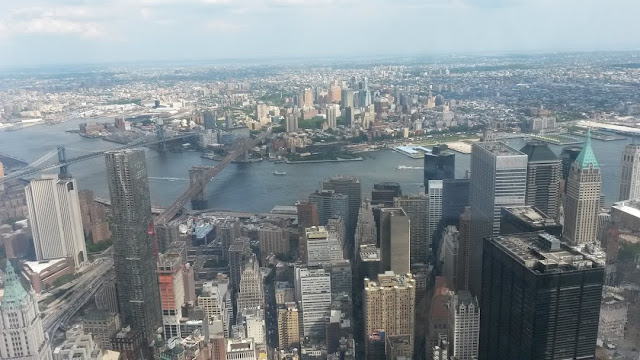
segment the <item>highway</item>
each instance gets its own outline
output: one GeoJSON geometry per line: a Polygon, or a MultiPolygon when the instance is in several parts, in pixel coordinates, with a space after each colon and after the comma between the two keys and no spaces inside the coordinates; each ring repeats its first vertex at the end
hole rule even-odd
{"type": "MultiPolygon", "coordinates": [[[[64,295],[59,299],[51,303],[44,313],[43,326],[50,338],[53,338],[55,332],[80,310],[95,294],[109,276],[113,268],[113,259],[109,257],[96,259],[90,270],[86,271],[83,275],[74,281],[74,286],[64,295]]],[[[104,253],[111,253],[109,249],[104,253]]]]}

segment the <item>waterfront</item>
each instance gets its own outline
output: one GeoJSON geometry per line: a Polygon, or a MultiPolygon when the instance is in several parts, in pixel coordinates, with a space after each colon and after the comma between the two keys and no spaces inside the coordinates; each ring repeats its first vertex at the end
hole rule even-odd
{"type": "MultiPolygon", "coordinates": [[[[220,175],[211,181],[208,188],[209,207],[218,209],[257,212],[268,212],[276,205],[288,205],[305,198],[316,189],[320,188],[322,180],[329,176],[341,174],[357,176],[362,180],[364,196],[369,197],[374,182],[395,181],[401,184],[403,193],[416,193],[422,190],[423,173],[420,169],[398,170],[398,166],[421,167],[423,159],[414,159],[390,150],[383,151],[362,153],[363,161],[298,164],[293,165],[268,162],[230,164],[220,175]],[[288,172],[286,176],[273,176],[275,170],[288,172]]],[[[12,132],[0,132],[0,151],[30,161],[34,161],[58,145],[66,145],[68,158],[86,153],[77,150],[92,151],[114,148],[119,145],[98,139],[85,138],[65,131],[77,127],[82,120],[74,120],[65,123],[47,126],[35,126],[12,132]]],[[[201,158],[199,152],[161,153],[147,149],[147,160],[152,200],[153,205],[168,205],[188,186],[188,170],[193,165],[214,165],[217,161],[201,158]]],[[[592,140],[593,148],[600,163],[603,174],[603,190],[608,205],[617,199],[621,149],[631,140],[619,141],[604,141],[592,140]]],[[[92,189],[99,197],[108,198],[108,189],[105,177],[105,167],[103,158],[98,158],[72,165],[69,171],[76,178],[81,189],[92,189]]],[[[470,155],[456,153],[456,177],[462,177],[470,164],[470,155]]],[[[511,145],[518,149],[524,145],[524,140],[517,138],[508,141],[511,145]]],[[[549,145],[557,153],[561,152],[562,146],[549,145]]]]}

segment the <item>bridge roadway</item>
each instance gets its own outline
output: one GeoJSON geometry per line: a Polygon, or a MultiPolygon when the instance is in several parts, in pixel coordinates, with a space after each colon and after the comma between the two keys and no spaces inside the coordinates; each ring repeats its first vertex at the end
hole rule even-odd
{"type": "Polygon", "coordinates": [[[197,184],[191,184],[190,186],[175,202],[165,209],[163,213],[156,217],[155,222],[157,224],[164,224],[168,222],[178,214],[184,207],[191,200],[198,194],[204,190],[210,180],[217,175],[229,164],[250,149],[256,146],[266,138],[271,132],[271,127],[268,130],[252,140],[237,148],[228,155],[219,163],[212,167],[207,167],[207,170],[204,174],[204,181],[197,184]]]}
{"type": "Polygon", "coordinates": [[[7,180],[24,177],[32,174],[57,168],[65,167],[89,159],[102,156],[109,151],[113,151],[122,150],[134,147],[150,145],[164,141],[169,141],[193,136],[196,133],[183,133],[178,135],[161,140],[156,138],[151,140],[146,140],[146,138],[141,139],[128,144],[111,149],[94,152],[69,159],[55,164],[43,165],[39,163],[31,164],[25,168],[19,170],[6,175],[6,176],[0,178],[0,184],[7,180]]]}

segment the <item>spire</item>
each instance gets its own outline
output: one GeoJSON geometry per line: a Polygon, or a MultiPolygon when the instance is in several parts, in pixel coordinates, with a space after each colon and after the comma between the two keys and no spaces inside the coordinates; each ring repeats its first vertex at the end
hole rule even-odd
{"type": "Polygon", "coordinates": [[[591,133],[589,128],[586,135],[586,139],[582,150],[576,159],[576,162],[579,168],[583,169],[588,168],[591,166],[595,169],[599,169],[599,165],[597,161],[594,153],[591,146],[591,133]]]}
{"type": "Polygon", "coordinates": [[[15,272],[11,262],[7,260],[5,275],[4,292],[2,301],[1,306],[4,309],[12,307],[17,303],[19,304],[28,294],[22,285],[18,276],[15,272]]]}

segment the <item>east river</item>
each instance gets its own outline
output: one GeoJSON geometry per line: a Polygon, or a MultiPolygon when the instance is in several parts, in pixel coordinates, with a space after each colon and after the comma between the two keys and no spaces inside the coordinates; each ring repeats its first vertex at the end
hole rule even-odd
{"type": "MultiPolygon", "coordinates": [[[[322,179],[339,174],[357,176],[362,180],[363,196],[369,197],[374,183],[384,181],[394,181],[400,183],[404,194],[422,192],[423,171],[418,169],[398,170],[397,166],[422,167],[422,159],[413,159],[390,150],[364,154],[365,160],[339,163],[275,164],[267,161],[245,164],[230,164],[224,171],[211,181],[208,187],[209,208],[254,212],[268,212],[276,205],[291,205],[297,200],[303,199],[320,186],[322,179]],[[275,176],[273,170],[285,171],[287,176],[275,176]]],[[[87,120],[76,120],[54,125],[39,125],[15,131],[0,131],[0,152],[16,156],[30,162],[39,158],[59,145],[66,145],[68,158],[91,152],[109,149],[119,145],[98,139],[88,139],[72,133],[66,133],[65,130],[78,128],[78,124],[87,120]]],[[[160,206],[170,204],[188,187],[188,170],[193,165],[215,165],[215,161],[201,158],[199,152],[161,153],[147,149],[146,154],[152,203],[160,206]]],[[[593,140],[592,144],[603,173],[603,191],[608,205],[616,200],[620,173],[621,150],[630,140],[608,142],[593,140]]],[[[105,176],[104,158],[96,158],[69,166],[69,171],[77,181],[79,188],[93,190],[97,196],[108,198],[108,188],[105,176]]],[[[462,177],[469,167],[470,155],[456,153],[456,177],[462,177]]],[[[519,150],[524,144],[523,139],[510,139],[509,144],[519,150]]],[[[551,145],[558,155],[563,147],[551,145]]]]}

